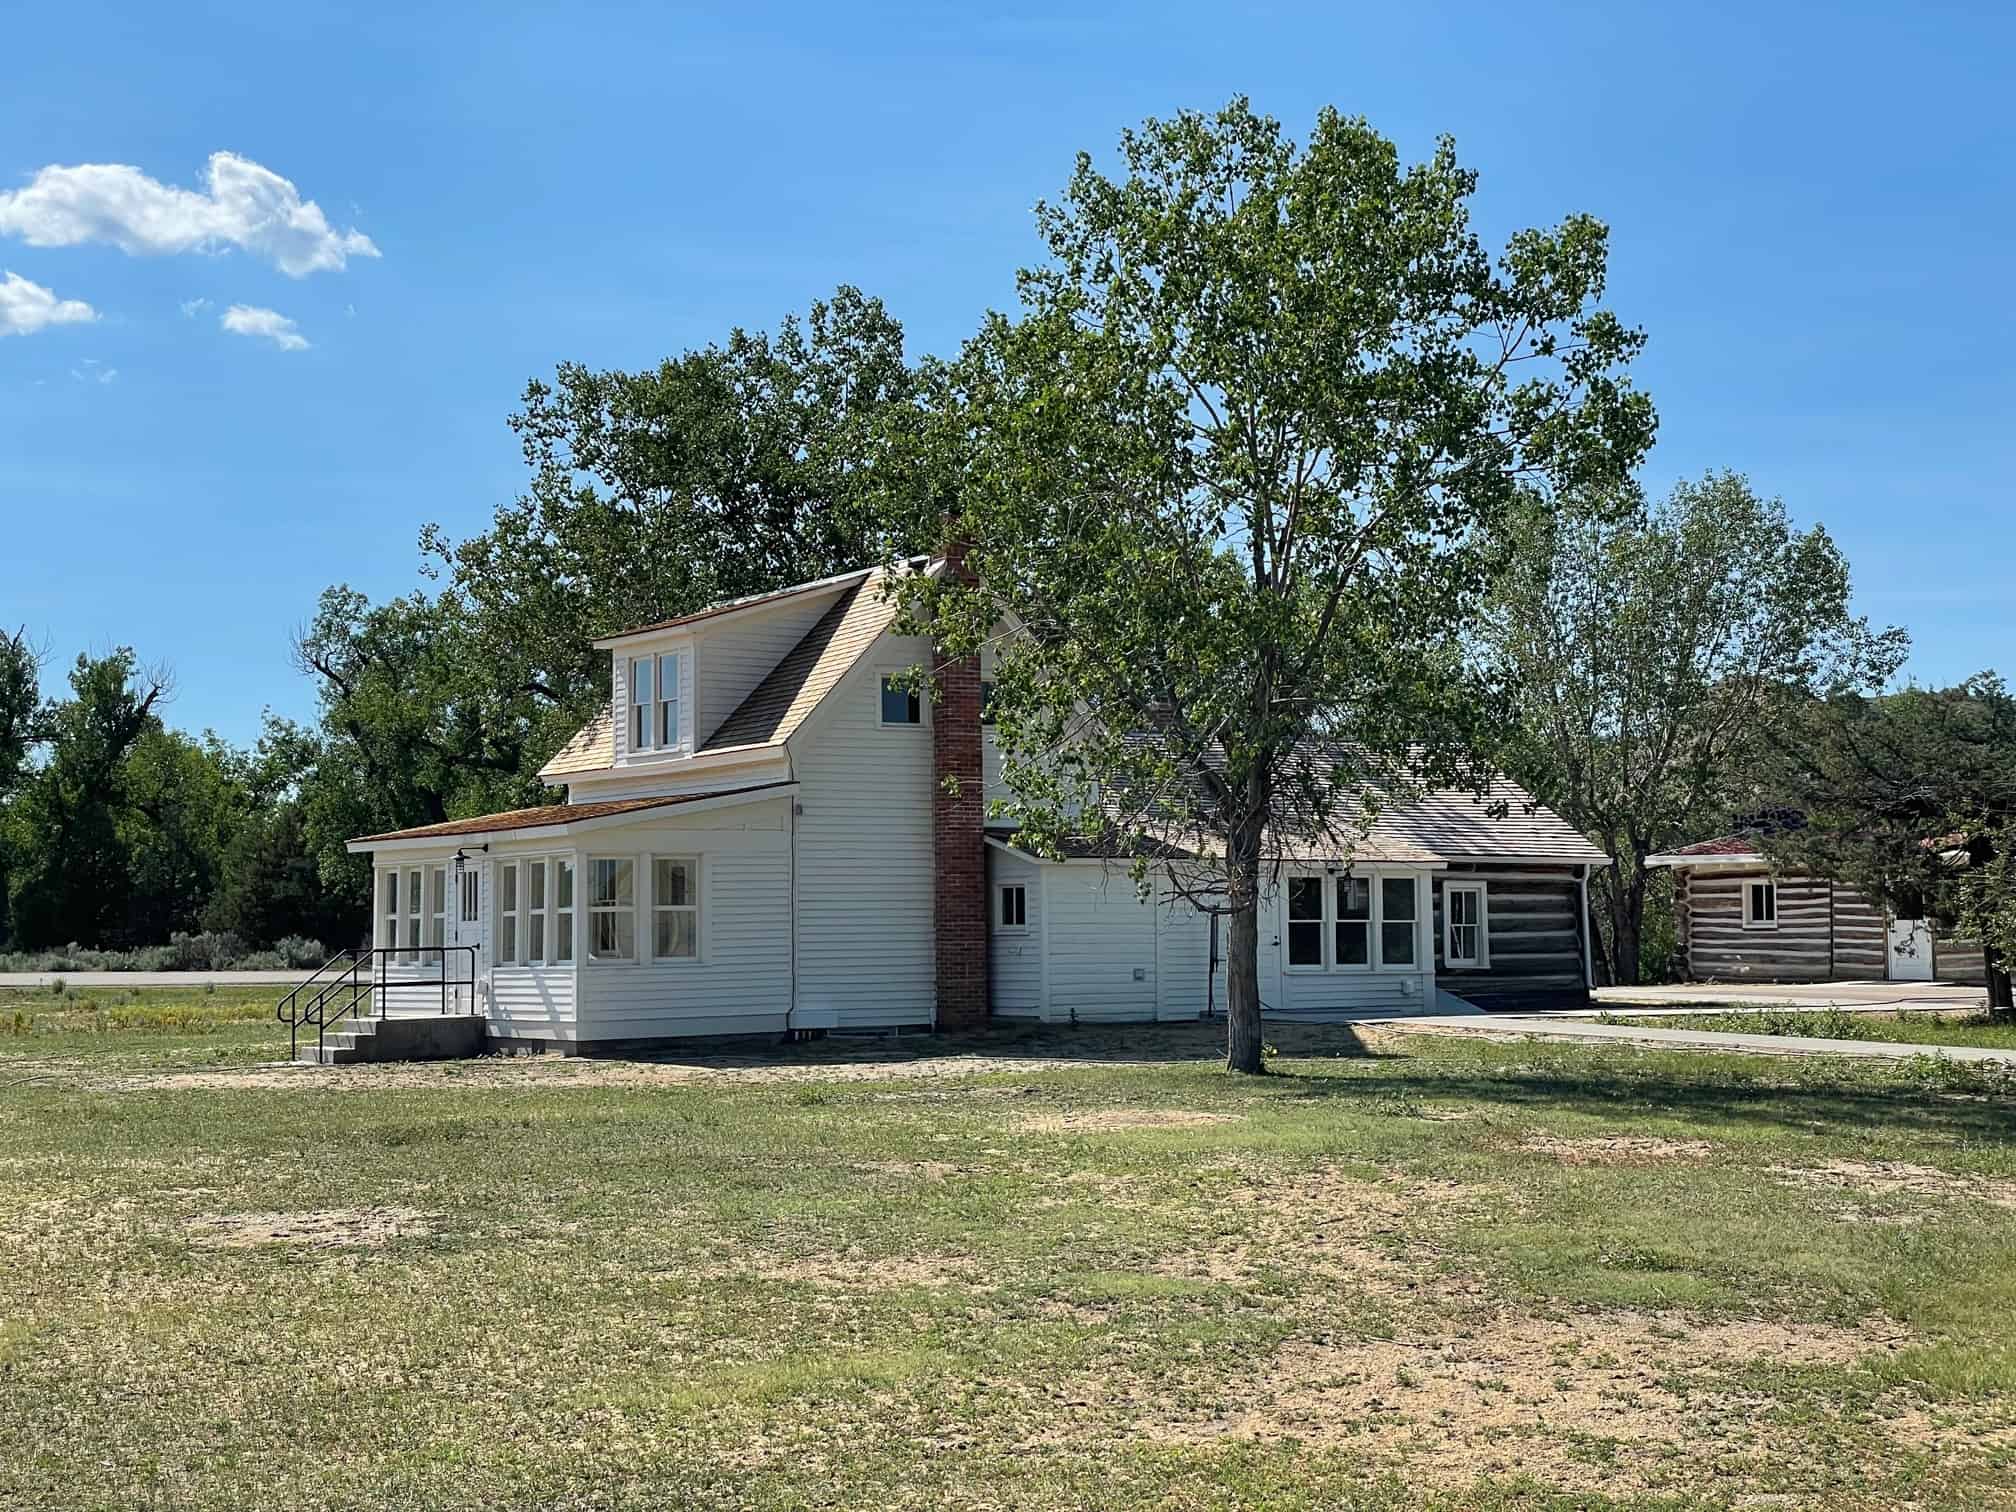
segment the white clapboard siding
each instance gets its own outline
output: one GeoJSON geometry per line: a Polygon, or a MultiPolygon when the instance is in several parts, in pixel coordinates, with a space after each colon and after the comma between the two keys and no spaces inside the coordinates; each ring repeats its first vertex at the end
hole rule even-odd
{"type": "Polygon", "coordinates": [[[1079,1023],[1145,1021],[1157,1017],[1157,933],[1154,908],[1141,900],[1125,868],[1078,863],[1045,866],[1045,893],[1050,1021],[1079,1023]]]}
{"type": "Polygon", "coordinates": [[[675,1035],[764,1034],[784,1031],[791,1002],[789,799],[780,799],[610,831],[593,839],[581,852],[578,895],[585,941],[590,856],[629,856],[637,861],[637,961],[597,962],[583,959],[578,969],[579,1037],[585,1041],[617,1041],[675,1035]],[[700,955],[694,960],[651,961],[650,881],[646,858],[657,855],[697,857],[700,865],[700,955]]]}
{"type": "Polygon", "coordinates": [[[990,920],[989,960],[991,1012],[999,1018],[1040,1018],[1043,994],[1043,898],[1045,869],[1030,859],[988,846],[988,860],[990,920]],[[1000,926],[997,887],[1003,883],[1020,884],[1026,891],[1026,929],[1005,932],[1000,926]]]}
{"type": "Polygon", "coordinates": [[[1165,1021],[1197,1020],[1209,1007],[1222,1014],[1226,1007],[1225,962],[1225,919],[1220,918],[1215,974],[1211,959],[1211,917],[1181,897],[1171,895],[1166,886],[1158,889],[1156,908],[1158,936],[1157,979],[1158,1019],[1165,1021]]]}
{"type": "Polygon", "coordinates": [[[576,978],[572,965],[497,967],[490,972],[489,1033],[502,1036],[566,1041],[576,1038],[576,978]]]}
{"type": "Polygon", "coordinates": [[[929,1025],[934,1019],[933,753],[928,699],[922,725],[886,728],[879,723],[878,692],[881,676],[920,663],[929,655],[923,640],[884,635],[838,683],[790,743],[800,802],[797,901],[800,1003],[809,1009],[834,1010],[845,1028],[929,1025]]]}

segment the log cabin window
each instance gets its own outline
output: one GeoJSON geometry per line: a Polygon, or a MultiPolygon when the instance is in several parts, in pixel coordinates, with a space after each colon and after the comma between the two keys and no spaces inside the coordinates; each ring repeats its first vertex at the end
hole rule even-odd
{"type": "Polygon", "coordinates": [[[1485,886],[1482,882],[1451,883],[1444,887],[1445,962],[1450,968],[1482,969],[1488,966],[1489,950],[1485,901],[1485,886]]]}
{"type": "Polygon", "coordinates": [[[997,928],[1002,932],[1025,932],[1027,927],[1026,908],[1026,886],[1022,884],[1000,884],[997,889],[997,928]]]}
{"type": "Polygon", "coordinates": [[[1775,881],[1752,881],[1744,885],[1744,927],[1751,929],[1777,929],[1775,881]]]}

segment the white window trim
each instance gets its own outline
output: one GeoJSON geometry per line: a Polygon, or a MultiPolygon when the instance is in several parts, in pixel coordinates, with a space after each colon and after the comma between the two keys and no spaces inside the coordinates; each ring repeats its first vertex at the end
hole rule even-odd
{"type": "Polygon", "coordinates": [[[580,942],[578,920],[581,883],[579,866],[573,854],[559,854],[548,858],[549,871],[548,884],[549,945],[548,964],[570,970],[578,963],[580,942]],[[564,867],[571,873],[572,897],[565,905],[560,902],[559,878],[564,867]],[[560,957],[557,948],[564,941],[568,947],[566,957],[560,957]],[[560,921],[564,915],[566,922],[564,931],[560,921]]]}
{"type": "Polygon", "coordinates": [[[1452,970],[1489,970],[1490,964],[1488,885],[1486,881],[1465,879],[1460,881],[1445,880],[1443,886],[1443,958],[1445,966],[1452,970]],[[1450,899],[1456,893],[1474,894],[1477,899],[1477,953],[1474,958],[1460,959],[1454,954],[1453,945],[1455,924],[1450,899]]]}
{"type": "Polygon", "coordinates": [[[915,723],[886,721],[883,717],[882,700],[884,683],[893,678],[903,677],[914,669],[915,663],[882,664],[875,668],[871,691],[873,720],[877,728],[886,730],[907,731],[922,731],[930,728],[932,703],[928,687],[921,686],[912,693],[918,703],[919,718],[915,723]]]}
{"type": "Polygon", "coordinates": [[[652,669],[653,691],[655,696],[657,656],[653,653],[632,654],[626,665],[626,740],[629,753],[643,754],[656,749],[651,738],[656,717],[654,699],[647,699],[640,703],[637,697],[639,682],[637,672],[640,663],[652,669]]]}
{"type": "Polygon", "coordinates": [[[1293,975],[1418,975],[1430,973],[1430,953],[1422,948],[1428,937],[1423,916],[1433,911],[1422,906],[1427,873],[1407,868],[1381,867],[1353,867],[1324,871],[1297,869],[1284,876],[1278,895],[1281,970],[1293,975]],[[1371,910],[1368,926],[1368,962],[1341,966],[1335,962],[1336,882],[1346,874],[1364,878],[1370,884],[1371,910]],[[1322,964],[1292,964],[1289,959],[1289,933],[1288,896],[1291,882],[1305,877],[1322,882],[1322,964]],[[1385,963],[1383,950],[1384,904],[1382,882],[1387,879],[1412,879],[1415,888],[1414,961],[1396,965],[1385,963]]]}
{"type": "Polygon", "coordinates": [[[446,956],[448,913],[447,903],[449,866],[446,862],[430,863],[426,870],[427,910],[423,942],[434,950],[439,959],[445,962],[446,956]]]}
{"type": "Polygon", "coordinates": [[[501,967],[513,967],[530,964],[524,957],[525,879],[521,872],[522,858],[500,858],[494,866],[496,910],[492,952],[494,964],[501,967]],[[507,920],[510,924],[511,953],[507,955],[504,949],[507,920]],[[507,871],[511,876],[509,895],[512,906],[506,907],[507,891],[504,880],[507,871]]]}
{"type": "Polygon", "coordinates": [[[1779,928],[1779,901],[1776,896],[1776,879],[1747,877],[1742,882],[1743,928],[1747,930],[1774,931],[1779,928]],[[1754,916],[1754,888],[1761,887],[1770,887],[1772,899],[1772,916],[1768,919],[1759,919],[1754,916]]]}
{"type": "Polygon", "coordinates": [[[684,734],[684,701],[686,656],[683,650],[659,652],[654,659],[655,697],[653,708],[654,750],[660,753],[673,754],[686,750],[684,734]],[[673,694],[667,698],[664,683],[665,664],[668,660],[673,664],[673,694]],[[671,716],[669,734],[666,728],[668,708],[671,716]]]}
{"type": "Polygon", "coordinates": [[[644,953],[642,902],[647,884],[648,870],[644,858],[631,854],[593,853],[582,856],[577,879],[577,908],[586,917],[580,927],[584,930],[579,965],[623,969],[637,967],[644,953]],[[599,956],[592,954],[595,916],[606,913],[613,915],[621,912],[622,904],[599,907],[594,903],[593,886],[594,867],[600,862],[629,862],[632,867],[632,952],[626,956],[599,956]]]}
{"type": "Polygon", "coordinates": [[[520,885],[523,890],[520,901],[523,924],[520,946],[528,946],[533,937],[532,920],[536,914],[539,919],[539,950],[536,956],[527,948],[521,949],[521,964],[527,966],[544,966],[551,962],[549,951],[550,900],[551,892],[550,857],[521,858],[520,885]],[[538,875],[538,905],[534,904],[535,893],[532,877],[538,875]]]}
{"type": "Polygon", "coordinates": [[[994,932],[1003,935],[1025,935],[1030,931],[1027,921],[1028,887],[1025,882],[1004,882],[995,883],[994,932]],[[1021,892],[1023,903],[1023,922],[1019,924],[1008,924],[1002,921],[1006,918],[1005,895],[1012,890],[1021,892]]]}
{"type": "Polygon", "coordinates": [[[638,945],[639,953],[653,965],[687,969],[703,964],[706,958],[706,911],[704,907],[704,873],[702,856],[692,853],[652,853],[641,858],[647,882],[640,892],[648,889],[650,896],[644,904],[638,945]],[[661,860],[687,863],[691,867],[693,902],[687,905],[664,905],[666,909],[687,911],[693,913],[695,953],[691,956],[658,956],[656,952],[656,921],[660,908],[656,898],[656,863],[661,860]]]}

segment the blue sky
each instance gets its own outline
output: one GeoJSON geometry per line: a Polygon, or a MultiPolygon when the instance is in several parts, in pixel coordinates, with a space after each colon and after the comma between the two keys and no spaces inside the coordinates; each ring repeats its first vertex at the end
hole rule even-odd
{"type": "Polygon", "coordinates": [[[525,382],[563,360],[632,368],[803,306],[845,281],[885,297],[919,351],[951,351],[1036,252],[1029,207],[1064,183],[1076,150],[1108,151],[1123,125],[1244,92],[1300,134],[1323,103],[1364,115],[1417,158],[1445,131],[1482,178],[1476,209],[1486,236],[1588,210],[1612,225],[1612,306],[1652,338],[1638,371],[1663,415],[1649,482],[1731,466],[1835,534],[1853,561],[1862,610],[1914,633],[1913,675],[1933,682],[2016,661],[2012,264],[2011,14],[2006,7],[1481,5],[1055,8],[980,15],[958,7],[425,6],[262,4],[38,6],[12,15],[0,123],[0,278],[0,366],[0,617],[50,644],[52,690],[76,651],[129,643],[177,673],[172,722],[249,742],[264,707],[306,715],[313,690],[288,664],[288,637],[332,581],[384,596],[416,585],[421,524],[470,534],[519,489],[523,466],[504,422],[525,382]],[[66,179],[24,199],[41,169],[129,164],[93,192],[153,215],[117,248],[101,219],[48,246],[66,179]],[[286,238],[255,225],[274,175],[321,209],[323,227],[294,205],[286,238]],[[176,241],[191,224],[210,233],[209,250],[176,241]]]}

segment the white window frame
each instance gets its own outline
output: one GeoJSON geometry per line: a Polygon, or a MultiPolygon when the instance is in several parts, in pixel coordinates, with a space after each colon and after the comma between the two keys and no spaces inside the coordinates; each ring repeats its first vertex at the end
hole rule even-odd
{"type": "Polygon", "coordinates": [[[654,745],[656,749],[670,751],[682,748],[684,744],[681,727],[682,709],[682,652],[673,651],[657,654],[655,661],[654,745]],[[668,696],[666,675],[669,666],[670,675],[670,691],[668,696]]]}
{"type": "Polygon", "coordinates": [[[995,888],[995,903],[994,924],[996,933],[1007,935],[1024,935],[1028,934],[1027,909],[1028,885],[1024,882],[998,882],[995,888]],[[1019,894],[1020,922],[1009,923],[1007,901],[1010,893],[1019,894]]]}
{"type": "Polygon", "coordinates": [[[1428,875],[1404,868],[1354,867],[1326,871],[1298,870],[1288,873],[1279,892],[1280,966],[1285,973],[1300,975],[1424,974],[1432,970],[1424,943],[1429,936],[1424,927],[1424,896],[1428,875]],[[1337,964],[1334,934],[1338,921],[1336,884],[1347,875],[1367,881],[1371,899],[1368,933],[1368,960],[1363,964],[1337,964]],[[1320,964],[1294,964],[1289,957],[1290,921],[1287,901],[1294,881],[1306,879],[1320,882],[1323,903],[1322,926],[1322,960],[1320,964]],[[1387,880],[1410,880],[1414,885],[1415,915],[1411,921],[1414,931],[1414,960],[1391,965],[1384,960],[1383,931],[1386,924],[1383,883],[1387,880]]]}
{"type": "Polygon", "coordinates": [[[496,924],[493,943],[494,963],[499,966],[523,965],[523,944],[522,917],[525,895],[519,873],[520,859],[513,858],[495,862],[496,898],[496,924]]]}
{"type": "Polygon", "coordinates": [[[550,889],[549,858],[541,857],[523,860],[520,879],[523,892],[520,899],[523,927],[521,939],[521,964],[544,965],[550,962],[548,927],[550,912],[550,889]]]}
{"type": "Polygon", "coordinates": [[[1490,965],[1488,886],[1485,880],[1445,881],[1443,885],[1443,957],[1445,966],[1453,970],[1488,970],[1490,965]],[[1477,916],[1476,923],[1477,937],[1475,954],[1471,957],[1458,957],[1454,947],[1456,925],[1452,898],[1459,894],[1476,897],[1477,916]]]}
{"type": "Polygon", "coordinates": [[[1744,878],[1742,886],[1743,914],[1743,927],[1747,930],[1774,931],[1779,928],[1779,912],[1775,878],[1753,878],[1744,878]],[[1754,911],[1757,894],[1759,888],[1768,890],[1770,902],[1770,913],[1768,918],[1759,918],[1754,911]]]}
{"type": "Polygon", "coordinates": [[[653,964],[688,966],[698,964],[704,956],[702,897],[702,860],[697,854],[653,854],[644,858],[650,895],[645,912],[648,939],[640,942],[640,947],[649,951],[648,957],[653,964]],[[659,915],[668,913],[686,913],[692,916],[693,954],[660,956],[657,951],[657,930],[659,915]],[[682,864],[689,868],[691,902],[684,904],[661,904],[657,896],[657,865],[662,862],[682,864]]]}
{"type": "Polygon", "coordinates": [[[638,873],[642,858],[635,855],[593,854],[584,857],[585,899],[581,907],[588,920],[584,954],[588,963],[599,966],[635,966],[639,960],[639,906],[642,893],[638,873]],[[627,906],[619,902],[601,906],[595,901],[594,882],[596,866],[603,863],[618,865],[628,864],[631,868],[632,896],[627,906]],[[601,916],[620,917],[626,907],[631,917],[631,947],[628,955],[599,955],[594,952],[595,920],[601,916]]]}
{"type": "Polygon", "coordinates": [[[627,667],[627,697],[629,708],[626,727],[628,748],[631,752],[643,753],[653,749],[652,737],[655,714],[653,699],[654,689],[647,689],[645,697],[641,701],[638,695],[642,683],[639,677],[640,666],[655,683],[656,655],[631,655],[627,667]]]}
{"type": "Polygon", "coordinates": [[[404,885],[402,871],[396,867],[379,868],[380,883],[378,916],[379,922],[380,948],[395,950],[400,946],[400,917],[401,889],[404,885]],[[384,907],[388,899],[390,907],[384,907]]]}
{"type": "Polygon", "coordinates": [[[574,964],[576,945],[576,918],[578,895],[578,869],[573,855],[551,857],[550,897],[551,934],[549,960],[552,964],[570,966],[574,964]],[[564,903],[562,895],[562,878],[566,881],[564,903]]]}
{"type": "Polygon", "coordinates": [[[428,946],[438,948],[430,952],[445,962],[447,902],[447,879],[448,869],[446,863],[436,863],[427,868],[428,911],[425,941],[428,946]]]}
{"type": "Polygon", "coordinates": [[[421,945],[424,925],[424,887],[425,867],[409,866],[404,871],[402,886],[402,918],[403,930],[401,939],[403,963],[416,966],[422,959],[421,945]]]}
{"type": "Polygon", "coordinates": [[[880,728],[890,730],[922,730],[928,728],[930,701],[923,686],[905,690],[916,706],[918,717],[913,721],[891,721],[884,716],[883,697],[886,685],[892,681],[903,679],[913,669],[908,666],[884,666],[876,669],[873,691],[875,721],[880,728]]]}
{"type": "MultiPolygon", "coordinates": [[[[465,865],[457,871],[459,902],[457,920],[459,926],[480,926],[481,918],[481,874],[478,867],[465,865]]],[[[462,938],[462,931],[458,926],[458,944],[471,945],[476,943],[474,938],[462,938]]]]}

